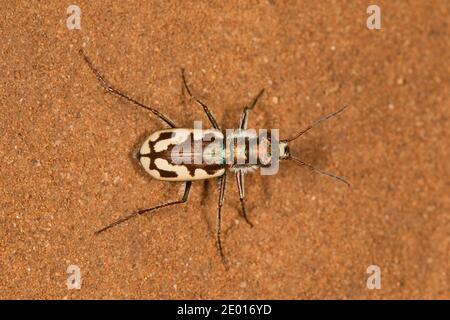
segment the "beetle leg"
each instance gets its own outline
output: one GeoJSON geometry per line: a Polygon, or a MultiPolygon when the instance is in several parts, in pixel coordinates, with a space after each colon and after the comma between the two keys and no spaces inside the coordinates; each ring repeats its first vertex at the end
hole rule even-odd
{"type": "Polygon", "coordinates": [[[221,214],[222,208],[224,201],[226,188],[227,178],[227,172],[225,171],[224,175],[219,178],[220,180],[220,191],[218,204],[217,215],[217,220],[216,235],[218,250],[221,258],[224,263],[225,261],[222,247],[221,238],[221,214]]]}
{"type": "Polygon", "coordinates": [[[107,230],[124,222],[139,215],[169,206],[177,204],[185,203],[188,199],[189,194],[192,183],[192,181],[189,181],[185,183],[185,188],[183,196],[181,200],[171,202],[159,205],[151,208],[145,209],[140,210],[133,213],[120,219],[119,219],[103,228],[95,232],[96,235],[107,230]]]}
{"type": "Polygon", "coordinates": [[[216,120],[207,106],[193,95],[188,85],[187,84],[185,76],[185,71],[182,67],[181,72],[182,70],[182,78],[184,86],[191,99],[194,99],[197,104],[201,106],[204,110],[212,125],[215,129],[220,130],[220,128],[216,120]]]}
{"type": "Polygon", "coordinates": [[[239,128],[243,130],[247,129],[248,116],[250,112],[255,106],[257,102],[261,96],[264,92],[264,89],[262,89],[255,98],[252,103],[249,107],[245,107],[241,116],[239,128]]]}
{"type": "Polygon", "coordinates": [[[140,102],[126,95],[109,84],[106,80],[98,71],[88,57],[87,57],[82,49],[78,51],[83,58],[102,86],[108,93],[111,93],[123,98],[130,102],[151,112],[157,116],[171,127],[176,127],[175,123],[166,116],[157,110],[147,106],[140,102]]]}
{"type": "Polygon", "coordinates": [[[253,224],[248,219],[245,207],[245,191],[244,176],[244,172],[240,170],[238,171],[237,171],[235,175],[236,177],[236,181],[238,189],[239,195],[242,211],[242,217],[243,215],[245,221],[253,228],[253,224]]]}

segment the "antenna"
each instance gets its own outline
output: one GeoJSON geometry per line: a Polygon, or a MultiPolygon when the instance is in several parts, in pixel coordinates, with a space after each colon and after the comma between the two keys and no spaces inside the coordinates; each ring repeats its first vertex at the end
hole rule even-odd
{"type": "Polygon", "coordinates": [[[337,115],[345,110],[348,106],[349,105],[345,105],[345,106],[338,110],[332,113],[322,117],[318,119],[306,128],[299,132],[298,134],[291,138],[283,140],[280,141],[284,142],[289,142],[294,140],[298,138],[316,126],[325,121],[337,115]]]}
{"type": "Polygon", "coordinates": [[[314,171],[320,174],[325,175],[332,178],[336,180],[344,183],[349,187],[351,187],[350,183],[343,178],[333,174],[316,168],[312,165],[301,160],[292,156],[290,156],[289,155],[288,160],[289,160],[295,161],[293,162],[300,166],[305,166],[314,171]]]}

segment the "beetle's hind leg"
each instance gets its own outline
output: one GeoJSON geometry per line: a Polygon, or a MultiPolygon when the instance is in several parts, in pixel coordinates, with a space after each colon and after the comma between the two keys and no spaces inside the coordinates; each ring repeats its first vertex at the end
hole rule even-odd
{"type": "Polygon", "coordinates": [[[123,98],[132,103],[151,112],[157,116],[171,127],[176,127],[175,123],[162,113],[155,109],[147,106],[140,102],[128,96],[109,84],[106,80],[95,67],[91,61],[87,56],[81,48],[79,52],[88,66],[94,74],[104,89],[109,93],[111,93],[123,98]]]}
{"type": "Polygon", "coordinates": [[[95,232],[96,235],[105,231],[126,221],[139,215],[140,215],[159,209],[173,205],[180,204],[187,202],[191,187],[192,183],[193,182],[189,181],[185,183],[185,188],[183,196],[181,200],[179,200],[159,205],[151,208],[145,209],[140,210],[133,213],[120,219],[119,219],[103,228],[95,232]]]}
{"type": "Polygon", "coordinates": [[[196,103],[203,108],[206,114],[212,125],[215,129],[220,130],[220,128],[215,118],[212,114],[208,107],[201,101],[194,96],[187,83],[185,75],[185,71],[182,67],[181,71],[182,73],[182,78],[183,84],[187,92],[191,99],[195,100],[196,103]]]}
{"type": "Polygon", "coordinates": [[[216,224],[217,222],[216,233],[216,238],[218,250],[221,258],[225,266],[225,259],[222,246],[221,239],[221,214],[225,196],[227,179],[227,175],[226,170],[223,176],[218,179],[220,179],[220,183],[219,198],[217,212],[217,217],[216,224]]]}

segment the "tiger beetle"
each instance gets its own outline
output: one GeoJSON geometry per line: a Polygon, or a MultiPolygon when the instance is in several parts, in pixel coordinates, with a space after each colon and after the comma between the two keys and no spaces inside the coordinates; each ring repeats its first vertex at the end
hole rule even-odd
{"type": "Polygon", "coordinates": [[[259,92],[250,105],[245,107],[242,113],[238,130],[227,135],[220,127],[207,105],[194,96],[186,81],[184,69],[181,70],[183,85],[190,98],[203,109],[211,124],[211,129],[178,128],[174,122],[161,112],[142,103],[130,97],[109,84],[81,49],[80,54],[101,85],[107,92],[122,98],[139,107],[146,109],[158,117],[171,128],[154,132],[145,141],[136,154],[136,158],[145,171],[153,178],[158,180],[184,182],[184,193],[181,199],[134,212],[110,224],[95,232],[99,234],[132,218],[163,208],[187,202],[191,187],[192,181],[217,178],[219,182],[219,198],[217,206],[216,242],[220,257],[224,262],[224,256],[221,239],[221,215],[224,202],[228,171],[234,173],[238,189],[242,215],[247,224],[253,228],[253,224],[249,221],[245,207],[244,175],[259,168],[265,168],[272,165],[280,160],[289,160],[300,166],[304,166],[317,173],[325,175],[350,186],[346,180],[333,174],[316,168],[312,165],[293,156],[290,152],[288,144],[301,136],[319,124],[337,115],[345,110],[347,105],[332,113],[320,118],[290,138],[284,139],[262,138],[254,134],[245,134],[249,115],[264,92],[264,89],[259,92]],[[244,136],[243,143],[223,145],[223,141],[235,141],[244,136]],[[201,150],[206,150],[199,153],[185,146],[200,145],[201,150]],[[179,161],[188,159],[193,161],[179,161]]]}

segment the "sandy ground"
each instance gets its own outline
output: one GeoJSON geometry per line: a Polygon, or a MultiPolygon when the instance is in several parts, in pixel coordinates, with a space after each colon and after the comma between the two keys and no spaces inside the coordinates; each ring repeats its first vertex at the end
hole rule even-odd
{"type": "Polygon", "coordinates": [[[367,1],[272,1],[151,1],[76,1],[82,12],[80,30],[68,30],[66,25],[68,1],[29,1],[20,5],[4,0],[0,22],[1,47],[0,70],[0,209],[0,298],[153,298],[450,298],[449,263],[450,238],[449,201],[449,26],[450,6],[448,1],[376,1],[382,11],[382,30],[367,29],[367,1]],[[349,179],[352,189],[287,162],[276,176],[263,176],[258,173],[247,176],[247,206],[254,229],[245,224],[239,214],[239,203],[234,178],[230,180],[224,212],[224,250],[230,266],[226,272],[217,254],[215,243],[215,216],[218,193],[216,181],[195,183],[188,203],[135,219],[95,237],[94,231],[132,211],[179,198],[181,185],[152,180],[136,164],[131,155],[146,135],[165,126],[149,114],[116,97],[105,94],[77,52],[82,47],[109,81],[134,97],[166,113],[180,126],[192,126],[194,120],[208,121],[202,112],[182,94],[180,67],[184,67],[195,94],[209,105],[224,129],[236,127],[242,108],[264,87],[266,92],[250,118],[250,128],[279,128],[285,138],[320,116],[349,103],[350,108],[343,114],[311,132],[294,143],[290,150],[303,159],[349,179]],[[82,282],[81,290],[67,290],[68,265],[80,266],[82,282]],[[369,290],[366,285],[369,265],[379,265],[381,272],[381,290],[369,290]]]}

